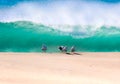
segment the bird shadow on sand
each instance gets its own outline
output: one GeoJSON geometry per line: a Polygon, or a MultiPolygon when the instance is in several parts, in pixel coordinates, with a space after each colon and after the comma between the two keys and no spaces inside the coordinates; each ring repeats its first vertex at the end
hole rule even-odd
{"type": "Polygon", "coordinates": [[[65,54],[72,55],[82,55],[82,54],[74,52],[75,53],[67,53],[65,54]]]}

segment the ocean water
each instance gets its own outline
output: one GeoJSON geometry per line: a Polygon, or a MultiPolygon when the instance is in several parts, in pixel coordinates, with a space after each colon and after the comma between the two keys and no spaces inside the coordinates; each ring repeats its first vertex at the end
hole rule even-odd
{"type": "Polygon", "coordinates": [[[115,0],[116,1],[108,0],[88,0],[90,1],[84,0],[68,0],[64,1],[60,0],[56,1],[57,0],[43,0],[45,1],[39,0],[13,0],[15,1],[11,2],[8,0],[1,0],[0,3],[0,52],[41,52],[41,46],[42,44],[46,44],[48,48],[48,52],[59,52],[58,47],[59,46],[67,46],[69,50],[73,45],[75,46],[77,51],[88,52],[119,52],[120,50],[120,23],[119,18],[120,10],[119,12],[120,5],[119,1],[115,0]]]}

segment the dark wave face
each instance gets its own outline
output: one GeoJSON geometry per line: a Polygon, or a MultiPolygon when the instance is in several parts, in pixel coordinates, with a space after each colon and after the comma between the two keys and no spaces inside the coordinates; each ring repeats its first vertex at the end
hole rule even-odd
{"type": "Polygon", "coordinates": [[[116,27],[112,26],[108,27],[104,26],[100,26],[102,27],[95,29],[97,30],[91,30],[94,28],[91,26],[87,26],[83,27],[79,25],[72,26],[68,25],[58,25],[60,26],[48,25],[38,24],[30,22],[24,21],[17,21],[19,22],[2,23],[1,21],[0,26],[0,51],[9,52],[7,51],[20,52],[40,52],[41,50],[41,46],[42,44],[46,44],[48,48],[48,52],[58,52],[58,46],[62,45],[64,46],[68,46],[68,49],[72,46],[74,45],[76,47],[77,51],[93,51],[97,52],[116,51],[120,51],[120,29],[116,27]],[[61,29],[61,30],[59,29],[60,27],[61,29]],[[87,30],[84,30],[85,29],[87,30]]]}

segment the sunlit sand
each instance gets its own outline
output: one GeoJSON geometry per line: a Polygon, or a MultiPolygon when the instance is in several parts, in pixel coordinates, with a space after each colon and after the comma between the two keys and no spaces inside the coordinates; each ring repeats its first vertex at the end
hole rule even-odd
{"type": "Polygon", "coordinates": [[[112,53],[81,53],[72,55],[59,53],[16,53],[0,53],[0,84],[120,84],[120,53],[114,53],[110,52],[112,53]]]}

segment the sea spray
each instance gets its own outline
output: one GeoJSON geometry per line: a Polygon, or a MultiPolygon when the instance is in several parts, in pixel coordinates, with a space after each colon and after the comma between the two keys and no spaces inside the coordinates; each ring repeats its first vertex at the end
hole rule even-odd
{"type": "Polygon", "coordinates": [[[0,3],[0,22],[4,22],[21,21],[31,21],[37,23],[41,23],[47,25],[57,25],[62,24],[62,25],[66,24],[73,25],[86,25],[99,26],[99,27],[104,25],[115,26],[120,26],[120,22],[119,20],[120,16],[120,12],[119,7],[120,9],[120,3],[113,3],[115,4],[110,3],[106,3],[95,0],[64,0],[66,1],[60,0],[15,0],[10,2],[9,0],[1,0],[7,5],[1,6],[4,5],[0,3]],[[10,4],[11,2],[11,6],[10,4]]]}

